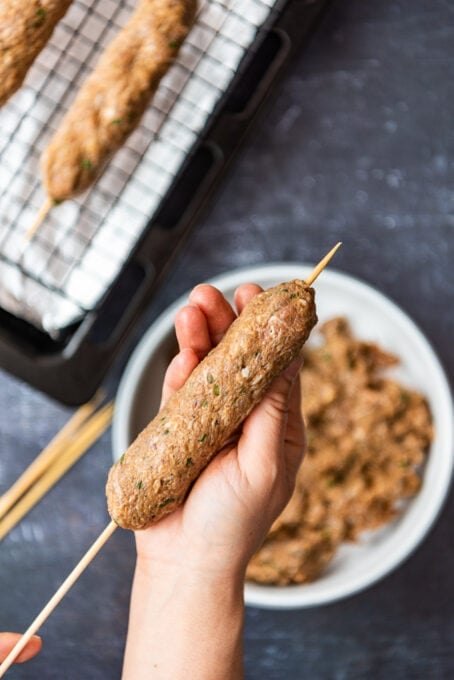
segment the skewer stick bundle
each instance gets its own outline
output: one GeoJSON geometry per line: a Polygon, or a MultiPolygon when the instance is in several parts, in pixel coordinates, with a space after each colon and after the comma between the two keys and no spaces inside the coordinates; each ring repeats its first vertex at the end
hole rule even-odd
{"type": "Polygon", "coordinates": [[[97,407],[102,398],[102,394],[97,394],[92,400],[78,409],[72,417],[22,474],[17,480],[0,498],[0,527],[2,518],[9,512],[14,505],[27,491],[55,462],[60,457],[63,447],[67,447],[68,443],[75,437],[82,426],[86,423],[97,407]]]}
{"type": "Polygon", "coordinates": [[[64,451],[60,446],[56,451],[57,456],[34,484],[20,498],[0,521],[0,541],[43,497],[55,484],[87,451],[108,427],[112,419],[113,405],[109,403],[101,409],[78,430],[74,441],[67,439],[64,451]]]}
{"type": "MultiPolygon", "coordinates": [[[[33,622],[12,650],[8,656],[0,666],[0,679],[4,675],[7,670],[12,664],[31,638],[39,629],[56,607],[92,560],[114,532],[117,526],[115,522],[111,521],[89,549],[57,591],[33,622]]],[[[306,280],[307,285],[311,285],[326,266],[342,243],[338,243],[320,262],[314,269],[306,280]]]]}

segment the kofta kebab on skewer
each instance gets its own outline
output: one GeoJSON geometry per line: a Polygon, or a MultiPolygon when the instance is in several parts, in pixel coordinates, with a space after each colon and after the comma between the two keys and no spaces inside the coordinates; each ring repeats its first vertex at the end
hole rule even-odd
{"type": "Polygon", "coordinates": [[[156,91],[160,82],[175,58],[195,19],[197,0],[141,0],[126,24],[102,54],[94,70],[82,86],[76,98],[41,157],[41,167],[43,182],[47,197],[25,238],[30,239],[39,227],[52,207],[85,191],[96,181],[113,155],[118,151],[138,124],[156,91]]]}
{"type": "Polygon", "coordinates": [[[119,525],[125,528],[140,529],[149,526],[182,504],[192,484],[209,462],[228,440],[251,411],[262,399],[273,381],[299,354],[317,320],[312,284],[340,247],[339,242],[321,261],[305,281],[297,280],[280,284],[255,296],[232,324],[221,341],[194,370],[183,387],[175,393],[110,471],[106,490],[111,521],[33,622],[0,666],[0,679],[31,638],[39,629],[119,525]],[[177,418],[179,426],[170,430],[177,418]]]}
{"type": "Polygon", "coordinates": [[[2,0],[0,7],[0,104],[1,107],[21,86],[30,67],[38,55],[48,42],[58,22],[64,15],[71,4],[73,0],[2,0]]]}

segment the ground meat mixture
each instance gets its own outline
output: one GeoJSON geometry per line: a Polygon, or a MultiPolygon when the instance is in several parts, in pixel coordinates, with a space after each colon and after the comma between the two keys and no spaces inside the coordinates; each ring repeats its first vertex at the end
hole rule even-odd
{"type": "Polygon", "coordinates": [[[275,378],[297,357],[317,320],[313,290],[302,281],[296,280],[278,285],[255,296],[229,328],[222,340],[195,369],[183,387],[174,394],[158,414],[141,433],[110,472],[106,489],[109,512],[116,523],[126,529],[143,529],[173,511],[184,502],[191,485],[208,463],[236,431],[255,405],[259,403],[275,378]]]}
{"type": "Polygon", "coordinates": [[[421,470],[433,435],[431,415],[426,401],[422,395],[385,376],[384,370],[398,363],[397,358],[375,345],[355,339],[345,318],[334,318],[321,327],[322,344],[305,351],[305,363],[302,373],[304,412],[307,429],[307,453],[300,470],[294,495],[284,511],[274,524],[264,544],[248,565],[247,579],[261,583],[282,585],[307,582],[316,579],[334,555],[341,542],[358,540],[362,531],[377,528],[393,519],[402,505],[402,500],[417,494],[421,484],[421,470]]]}

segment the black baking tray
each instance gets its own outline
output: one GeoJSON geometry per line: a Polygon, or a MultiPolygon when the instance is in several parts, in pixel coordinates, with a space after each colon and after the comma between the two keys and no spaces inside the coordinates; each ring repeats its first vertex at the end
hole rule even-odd
{"type": "Polygon", "coordinates": [[[315,31],[318,22],[333,0],[289,0],[278,5],[269,22],[258,33],[255,41],[243,59],[233,82],[226,92],[153,218],[115,280],[95,309],[89,312],[77,323],[63,330],[57,340],[0,308],[0,367],[59,401],[69,405],[79,405],[92,397],[159,286],[176,253],[214,191],[227,167],[269,95],[295,53],[301,49],[315,31]]]}

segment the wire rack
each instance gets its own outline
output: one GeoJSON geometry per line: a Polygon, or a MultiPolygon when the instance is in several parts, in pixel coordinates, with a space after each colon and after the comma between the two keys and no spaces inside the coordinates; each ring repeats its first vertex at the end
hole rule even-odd
{"type": "Polygon", "coordinates": [[[96,63],[101,52],[126,22],[134,6],[129,0],[75,0],[30,71],[24,85],[0,111],[0,307],[53,335],[96,307],[161,204],[233,79],[244,56],[254,48],[258,31],[264,30],[281,3],[275,0],[199,0],[197,19],[175,62],[162,81],[152,103],[138,127],[113,159],[100,179],[80,200],[66,202],[52,211],[31,242],[25,243],[24,236],[45,198],[39,178],[39,158],[86,77],[96,63]]]}

